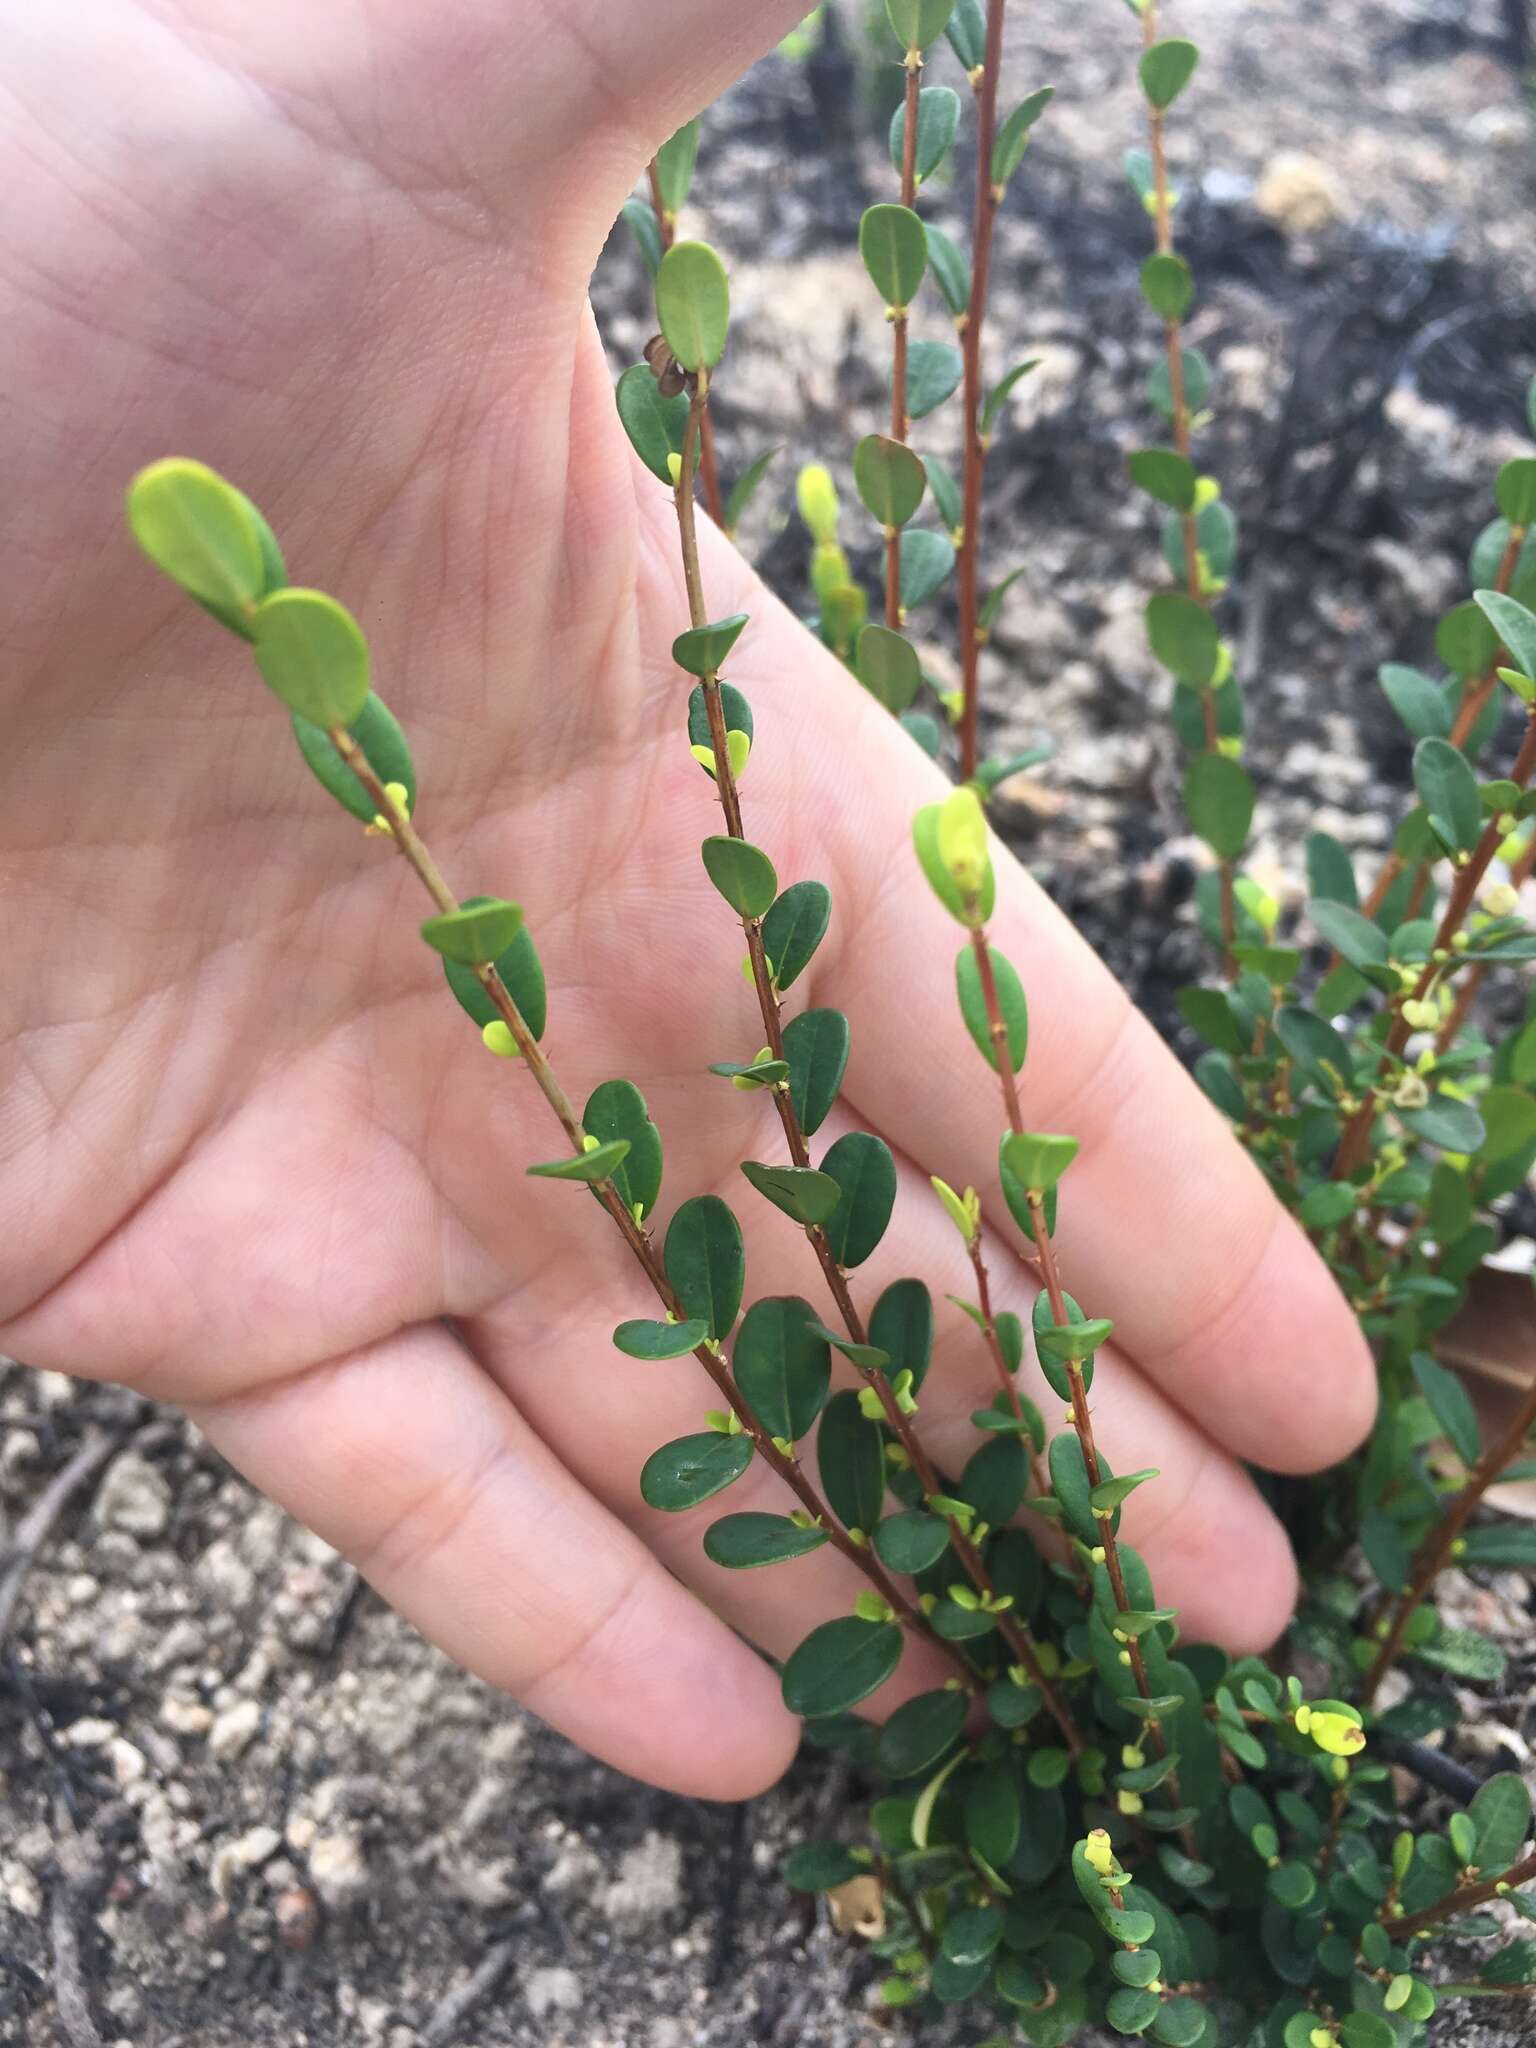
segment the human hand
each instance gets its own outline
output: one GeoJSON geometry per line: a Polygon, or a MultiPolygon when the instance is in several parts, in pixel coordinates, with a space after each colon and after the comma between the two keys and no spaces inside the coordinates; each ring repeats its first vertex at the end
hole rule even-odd
{"type": "MultiPolygon", "coordinates": [[[[662,1518],[641,1505],[637,1473],[652,1447],[696,1426],[710,1392],[689,1362],[641,1367],[608,1345],[616,1322],[653,1311],[616,1236],[578,1194],[523,1178],[562,1147],[528,1078],[485,1057],[413,929],[426,907],[386,841],[362,839],[308,778],[242,651],[149,572],[120,529],[120,490],[139,464],[170,451],[199,455],[241,484],[273,520],[298,579],[334,590],[358,612],[422,773],[417,821],[455,886],[523,901],[551,982],[547,1049],[574,1096],[619,1073],[644,1090],[668,1148],[664,1205],[716,1188],[747,1223],[750,1293],[817,1292],[816,1267],[798,1233],[741,1188],[738,1159],[778,1156],[772,1112],[702,1071],[758,1044],[736,928],[700,870],[696,843],[716,826],[710,784],[687,754],[671,640],[687,618],[668,495],[630,457],[583,294],[607,224],[655,145],[793,21],[803,0],[722,11],[685,0],[629,11],[590,0],[229,8],[214,0],[65,0],[16,34],[6,189],[26,194],[1,279],[8,531],[0,557],[0,929],[0,1344],[34,1364],[120,1381],[185,1406],[232,1461],[340,1548],[437,1642],[602,1757],[658,1782],[718,1797],[753,1791],[781,1770],[797,1739],[771,1673],[731,1630],[780,1655],[859,1583],[830,1550],[779,1571],[724,1574],[701,1556],[704,1515],[662,1518]]],[[[1098,1433],[1114,1465],[1160,1467],[1125,1523],[1188,1634],[1257,1647],[1289,1616],[1295,1578],[1283,1535],[1234,1459],[1305,1470],[1344,1454],[1370,1422],[1375,1388],[1353,1318],[1212,1109],[1024,872],[1000,853],[996,934],[1034,998],[1027,1117],[1083,1136],[1058,1240],[1069,1287],[1118,1326],[1095,1383],[1098,1433]]],[[[903,1176],[895,1222],[855,1285],[861,1300],[902,1272],[964,1292],[969,1269],[925,1177],[994,1186],[996,1091],[951,1017],[954,928],[915,876],[909,820],[943,778],[711,531],[703,565],[712,615],[753,614],[730,671],[759,715],[743,803],[782,876],[829,883],[835,922],[801,990],[847,1011],[854,1039],[845,1097],[819,1144],[856,1122],[885,1136],[903,1176]]],[[[973,1329],[944,1316],[921,1425],[937,1456],[959,1462],[991,1379],[973,1329]]],[[[987,1248],[999,1304],[1027,1310],[1036,1288],[1002,1217],[987,1248]]],[[[730,1506],[785,1505],[771,1473],[754,1467],[730,1506]]],[[[915,1647],[898,1683],[935,1682],[915,1647]]]]}

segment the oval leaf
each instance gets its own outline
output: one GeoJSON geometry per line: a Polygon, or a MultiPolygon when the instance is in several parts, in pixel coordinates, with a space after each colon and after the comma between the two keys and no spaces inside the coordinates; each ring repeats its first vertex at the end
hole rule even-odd
{"type": "Polygon", "coordinates": [[[749,1436],[706,1431],[668,1442],[653,1453],[642,1468],[640,1483],[642,1497],[648,1506],[666,1512],[681,1512],[712,1498],[740,1477],[752,1460],[754,1446],[749,1436]]]}
{"type": "Polygon", "coordinates": [[[729,327],[729,289],[724,267],[715,251],[700,241],[677,242],[664,255],[656,277],[655,293],[658,321],[671,352],[683,369],[692,372],[712,368],[724,353],[729,327]]]}
{"type": "Polygon", "coordinates": [[[781,1681],[784,1703],[790,1712],[808,1719],[845,1712],[875,1691],[895,1672],[902,1650],[902,1630],[893,1623],[871,1623],[853,1616],[826,1623],[811,1632],[784,1664],[781,1681]]]}
{"type": "Polygon", "coordinates": [[[290,709],[319,727],[350,727],[362,714],[370,692],[370,663],[367,643],[355,620],[338,601],[319,591],[292,587],[275,591],[258,602],[250,618],[256,662],[265,682],[290,709]]]}

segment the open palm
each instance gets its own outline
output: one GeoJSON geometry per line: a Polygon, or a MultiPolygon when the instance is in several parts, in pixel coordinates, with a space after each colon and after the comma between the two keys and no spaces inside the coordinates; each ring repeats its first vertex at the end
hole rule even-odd
{"type": "MultiPolygon", "coordinates": [[[[120,1381],[184,1405],[237,1465],[333,1542],[438,1642],[600,1755],[655,1781],[723,1797],[756,1789],[780,1770],[795,1740],[772,1674],[731,1629],[780,1654],[859,1583],[830,1550],[780,1572],[722,1573],[699,1550],[705,1516],[660,1518],[639,1502],[639,1464],[662,1439],[697,1427],[710,1390],[690,1361],[643,1367],[611,1350],[615,1322],[655,1312],[616,1235],[581,1192],[523,1177],[563,1144],[528,1076],[486,1056],[414,930],[427,906],[386,840],[365,840],[297,764],[285,721],[238,648],[142,564],[119,527],[120,490],[138,465],[168,451],[198,455],[238,481],[273,520],[297,578],[338,592],[369,632],[379,688],[410,732],[422,782],[416,820],[455,887],[521,900],[551,981],[547,1050],[574,1098],[620,1073],[642,1087],[668,1147],[662,1207],[715,1188],[744,1215],[752,1295],[818,1289],[804,1237],[744,1188],[736,1161],[780,1157],[776,1120],[703,1069],[758,1046],[738,929],[702,874],[696,848],[719,814],[688,748],[671,640],[687,619],[668,495],[628,454],[584,292],[606,225],[652,148],[790,23],[804,0],[615,8],[597,0],[279,0],[255,12],[207,0],[64,0],[14,31],[0,169],[14,204],[0,279],[7,529],[0,561],[0,1343],[32,1363],[120,1381]]],[[[1188,1631],[1255,1647],[1283,1623],[1294,1584],[1284,1538],[1234,1459],[1304,1470],[1347,1451],[1371,1415],[1371,1377],[1349,1312],[1218,1121],[1078,938],[1005,856],[994,930],[1035,1000],[1025,1113],[1083,1136],[1060,1241],[1069,1286],[1120,1332],[1096,1383],[1100,1435],[1113,1463],[1161,1467],[1126,1519],[1188,1631]]],[[[862,1300],[904,1271],[964,1292],[966,1262],[924,1176],[993,1189],[998,1100],[952,1014],[954,929],[915,876],[908,821],[942,779],[711,531],[703,537],[710,612],[753,614],[731,672],[756,705],[759,742],[742,788],[750,832],[787,880],[814,874],[833,888],[833,931],[794,999],[835,1001],[853,1025],[846,1098],[817,1147],[856,1121],[890,1143],[903,1175],[895,1223],[855,1285],[862,1300]]],[[[958,1464],[989,1369],[971,1327],[945,1311],[922,1425],[935,1453],[958,1464]]],[[[989,1255],[1002,1303],[1028,1309],[1037,1283],[1001,1236],[989,1255]]],[[[730,1505],[788,1505],[765,1468],[740,1481],[730,1505]]]]}

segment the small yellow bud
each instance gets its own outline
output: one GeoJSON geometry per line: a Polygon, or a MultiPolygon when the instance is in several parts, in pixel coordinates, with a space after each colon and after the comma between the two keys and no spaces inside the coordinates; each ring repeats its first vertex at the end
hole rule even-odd
{"type": "Polygon", "coordinates": [[[505,1022],[498,1018],[486,1024],[482,1031],[482,1040],[487,1049],[499,1058],[517,1058],[518,1050],[509,1028],[505,1022]]]}
{"type": "Polygon", "coordinates": [[[1392,1101],[1395,1107],[1405,1110],[1417,1110],[1425,1107],[1429,1100],[1429,1089],[1420,1075],[1410,1072],[1402,1076],[1392,1094],[1392,1101]]]}
{"type": "Polygon", "coordinates": [[[1509,881],[1499,881],[1485,886],[1480,898],[1481,906],[1493,918],[1506,918],[1515,915],[1519,904],[1518,892],[1509,881]]]}
{"type": "Polygon", "coordinates": [[[1364,1729],[1354,1720],[1340,1712],[1311,1710],[1307,1727],[1299,1732],[1308,1733],[1318,1746],[1333,1757],[1344,1758],[1357,1754],[1365,1748],[1367,1739],[1364,1729]]]}
{"type": "Polygon", "coordinates": [[[1100,1566],[1106,1562],[1107,1554],[1105,1546],[1101,1545],[1094,1545],[1089,1553],[1091,1562],[1100,1566]]]}
{"type": "Polygon", "coordinates": [[[1110,1837],[1105,1829],[1092,1829],[1084,1842],[1084,1858],[1100,1877],[1112,1874],[1116,1868],[1116,1861],[1110,1837]]]}
{"type": "Polygon", "coordinates": [[[1402,1004],[1402,1015],[1405,1022],[1414,1030],[1433,1030],[1439,1025],[1439,1006],[1430,1000],[1411,999],[1402,1004]]]}
{"type": "Polygon", "coordinates": [[[1146,1760],[1143,1752],[1133,1745],[1125,1745],[1122,1749],[1122,1765],[1128,1769],[1137,1769],[1142,1767],[1146,1760]]]}
{"type": "Polygon", "coordinates": [[[583,1133],[582,1148],[584,1152],[589,1153],[599,1149],[601,1141],[590,1133],[583,1133]]]}
{"type": "MultiPolygon", "coordinates": [[[[397,781],[384,784],[385,793],[397,811],[409,817],[409,799],[406,787],[397,781]]],[[[390,819],[382,813],[375,813],[371,822],[364,827],[365,836],[393,836],[394,827],[390,819]]]]}
{"type": "Polygon", "coordinates": [[[1333,2048],[1334,2038],[1330,2030],[1325,2027],[1316,2027],[1310,2030],[1308,2038],[1312,2048],[1333,2048]]]}
{"type": "Polygon", "coordinates": [[[809,464],[802,469],[797,480],[797,504],[802,520],[818,543],[825,544],[835,542],[839,521],[839,506],[836,488],[830,473],[822,464],[809,464]]]}
{"type": "Polygon", "coordinates": [[[990,873],[987,824],[984,811],[974,790],[967,785],[953,790],[940,809],[937,833],[938,853],[948,874],[963,899],[972,900],[980,896],[990,873]]]}
{"type": "Polygon", "coordinates": [[[1117,1794],[1117,1801],[1120,1813],[1129,1817],[1133,1817],[1143,1812],[1145,1803],[1141,1795],[1133,1791],[1120,1789],[1117,1794]]]}
{"type": "Polygon", "coordinates": [[[675,488],[680,483],[682,470],[682,462],[680,453],[674,451],[668,453],[667,462],[668,474],[675,488]]]}
{"type": "Polygon", "coordinates": [[[974,1240],[979,1231],[980,1215],[979,1198],[973,1189],[967,1188],[962,1197],[940,1177],[932,1176],[931,1183],[947,1214],[968,1245],[974,1240]]]}

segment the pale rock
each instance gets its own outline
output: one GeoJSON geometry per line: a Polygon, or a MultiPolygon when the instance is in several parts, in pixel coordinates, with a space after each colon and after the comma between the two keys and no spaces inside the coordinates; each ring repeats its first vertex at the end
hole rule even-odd
{"type": "Polygon", "coordinates": [[[542,2019],[557,2011],[575,2011],[583,2001],[580,1979],[572,1969],[560,1966],[544,1966],[529,1970],[523,1980],[523,1996],[534,2016],[542,2019]]]}
{"type": "Polygon", "coordinates": [[[1340,184],[1330,167],[1318,158],[1301,151],[1285,150],[1277,152],[1267,163],[1256,185],[1254,200],[1257,210],[1288,237],[1301,238],[1317,235],[1344,218],[1345,204],[1340,184]]]}
{"type": "Polygon", "coordinates": [[[144,1780],[148,1770],[148,1761],[143,1751],[121,1735],[109,1744],[109,1755],[115,1779],[119,1786],[125,1788],[144,1780]]]}
{"type": "Polygon", "coordinates": [[[241,1756],[257,1734],[261,1720],[261,1707],[255,1699],[245,1698],[220,1712],[212,1724],[208,1740],[209,1751],[219,1761],[231,1761],[241,1756]]]}
{"type": "Polygon", "coordinates": [[[8,1861],[0,1864],[0,1896],[15,1913],[30,1919],[39,1917],[43,1909],[43,1895],[40,1885],[32,1873],[19,1863],[8,1861]]]}
{"type": "Polygon", "coordinates": [[[598,1902],[601,1911],[620,1927],[634,1932],[661,1921],[682,1903],[682,1852],[677,1840],[650,1830],[641,1842],[623,1853],[617,1878],[602,1890],[598,1902]]]}
{"type": "Polygon", "coordinates": [[[221,1538],[210,1544],[197,1561],[196,1575],[225,1608],[240,1608],[253,1598],[256,1587],[255,1575],[228,1539],[221,1538]]]}
{"type": "Polygon", "coordinates": [[[355,1836],[341,1833],[316,1836],[309,1849],[307,1861],[310,1881],[324,1902],[332,1908],[339,1908],[356,1899],[367,1887],[369,1879],[366,1861],[361,1845],[355,1836]]]}
{"type": "Polygon", "coordinates": [[[69,1725],[62,1733],[62,1740],[69,1747],[80,1749],[103,1748],[117,1737],[119,1731],[115,1722],[99,1717],[84,1717],[69,1725]]]}
{"type": "Polygon", "coordinates": [[[282,1838],[275,1828],[259,1825],[219,1845],[211,1858],[210,1873],[213,1890],[222,1899],[229,1899],[237,1878],[269,1861],[281,1845],[282,1838]]]}
{"type": "Polygon", "coordinates": [[[137,1453],[129,1451],[118,1457],[109,1467],[96,1496],[94,1512],[98,1527],[118,1529],[138,1538],[151,1540],[165,1533],[170,1521],[171,1497],[169,1484],[161,1471],[137,1453]]]}
{"type": "Polygon", "coordinates": [[[176,1694],[167,1694],[162,1701],[159,1716],[162,1724],[178,1735],[195,1736],[206,1734],[212,1726],[214,1717],[211,1710],[200,1701],[186,1699],[176,1694]]]}

